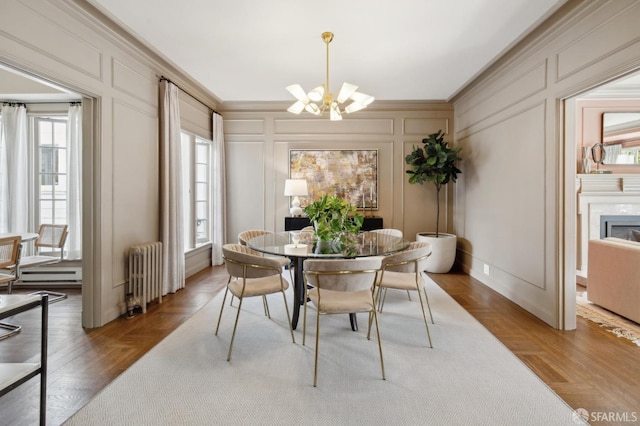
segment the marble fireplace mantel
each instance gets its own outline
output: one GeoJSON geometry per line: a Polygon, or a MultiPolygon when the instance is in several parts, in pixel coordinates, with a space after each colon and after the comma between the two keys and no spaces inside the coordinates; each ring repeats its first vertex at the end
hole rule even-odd
{"type": "Polygon", "coordinates": [[[576,179],[578,240],[577,245],[578,250],[577,257],[577,275],[578,283],[585,285],[587,275],[588,243],[589,239],[600,239],[600,217],[604,215],[640,215],[640,174],[579,174],[576,179]]]}

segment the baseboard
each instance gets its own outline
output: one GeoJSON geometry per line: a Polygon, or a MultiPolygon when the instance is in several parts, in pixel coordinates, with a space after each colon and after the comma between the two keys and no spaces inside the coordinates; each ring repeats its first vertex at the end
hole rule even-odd
{"type": "Polygon", "coordinates": [[[21,270],[19,283],[37,282],[82,282],[82,267],[51,267],[37,267],[21,270]]]}

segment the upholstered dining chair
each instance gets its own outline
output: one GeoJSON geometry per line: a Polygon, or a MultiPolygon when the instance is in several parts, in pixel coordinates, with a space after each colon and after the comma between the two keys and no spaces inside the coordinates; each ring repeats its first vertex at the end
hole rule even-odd
{"type": "MultiPolygon", "coordinates": [[[[233,331],[228,351],[227,362],[231,359],[233,345],[243,300],[248,297],[263,296],[280,292],[283,298],[287,317],[287,322],[293,342],[295,343],[291,320],[285,293],[289,285],[288,281],[283,278],[283,266],[282,259],[288,262],[286,258],[265,257],[254,254],[252,249],[240,244],[224,244],[223,249],[223,256],[227,270],[229,274],[229,279],[225,291],[216,328],[215,335],[218,335],[226,298],[229,292],[239,300],[233,331]]],[[[271,319],[270,313],[267,307],[267,317],[271,319]]]]}
{"type": "Polygon", "coordinates": [[[422,274],[425,269],[426,261],[431,252],[430,244],[425,242],[412,242],[406,250],[382,257],[381,271],[376,285],[377,289],[376,298],[378,306],[378,310],[382,312],[387,289],[397,289],[411,291],[417,291],[427,332],[429,346],[433,347],[427,318],[425,310],[425,302],[426,304],[433,324],[433,318],[426,290],[425,281],[422,274]]]}
{"type": "Polygon", "coordinates": [[[400,230],[392,228],[382,228],[378,229],[371,230],[371,233],[372,232],[399,237],[403,237],[403,232],[400,230]]]}
{"type": "MultiPolygon", "coordinates": [[[[370,231],[380,234],[387,235],[389,235],[401,238],[403,237],[403,233],[401,230],[392,228],[381,228],[379,229],[375,229],[370,231]]],[[[409,299],[410,301],[411,299],[411,295],[410,291],[407,291],[407,295],[409,299]]]]}
{"type": "MultiPolygon", "coordinates": [[[[13,283],[18,277],[17,273],[21,250],[21,236],[10,236],[0,238],[0,284],[8,284],[8,293],[11,293],[13,283]]],[[[0,328],[8,330],[6,333],[0,334],[0,340],[7,338],[20,332],[21,326],[0,322],[0,328]]]]}
{"type": "MultiPolygon", "coordinates": [[[[265,230],[252,229],[243,231],[238,234],[238,243],[246,246],[247,241],[255,237],[273,233],[271,231],[265,230]]],[[[254,251],[253,250],[254,254],[261,255],[259,252],[254,251]]]]}
{"type": "MultiPolygon", "coordinates": [[[[273,232],[266,230],[256,229],[252,229],[243,231],[238,234],[238,243],[244,246],[247,246],[247,241],[253,238],[264,235],[273,234],[273,232]]],[[[289,268],[291,268],[291,264],[289,260],[283,257],[275,256],[269,256],[272,257],[276,257],[280,259],[289,268]]],[[[263,302],[265,311],[265,315],[268,315],[268,304],[266,298],[267,297],[263,297],[263,302]]],[[[251,253],[260,256],[264,256],[264,254],[260,252],[254,250],[247,247],[247,250],[251,253]]],[[[230,304],[233,305],[233,294],[231,299],[230,304]]]]}
{"type": "MultiPolygon", "coordinates": [[[[314,374],[314,387],[317,387],[318,360],[320,333],[320,319],[321,315],[334,314],[369,313],[367,339],[370,339],[372,321],[375,322],[383,381],[385,377],[384,364],[377,314],[375,307],[374,290],[381,262],[380,257],[362,257],[353,259],[305,259],[303,266],[308,298],[316,308],[316,332],[314,374]]],[[[307,304],[304,306],[303,346],[306,342],[307,304]]]]}

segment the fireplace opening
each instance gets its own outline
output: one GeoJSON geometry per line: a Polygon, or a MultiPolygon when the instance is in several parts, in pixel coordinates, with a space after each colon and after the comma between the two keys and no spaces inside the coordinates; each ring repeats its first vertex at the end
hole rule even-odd
{"type": "Polygon", "coordinates": [[[637,235],[640,233],[640,215],[602,215],[600,218],[600,238],[613,237],[634,241],[640,241],[637,235]],[[636,232],[631,232],[635,230],[636,232]]]}

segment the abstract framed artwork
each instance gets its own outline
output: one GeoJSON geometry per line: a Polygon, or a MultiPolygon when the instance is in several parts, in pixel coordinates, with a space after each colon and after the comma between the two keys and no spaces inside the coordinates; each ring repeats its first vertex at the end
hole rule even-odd
{"type": "Polygon", "coordinates": [[[360,210],[378,210],[378,149],[372,149],[357,150],[353,149],[339,149],[321,150],[305,149],[303,150],[290,150],[290,168],[289,173],[291,179],[306,179],[309,193],[308,197],[302,197],[301,201],[302,207],[325,194],[338,196],[347,199],[360,210]]]}

